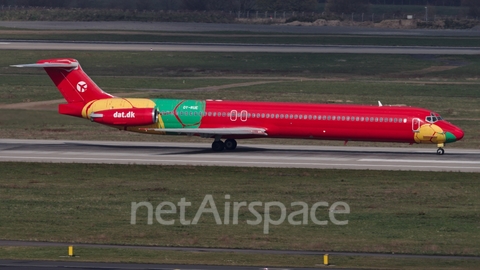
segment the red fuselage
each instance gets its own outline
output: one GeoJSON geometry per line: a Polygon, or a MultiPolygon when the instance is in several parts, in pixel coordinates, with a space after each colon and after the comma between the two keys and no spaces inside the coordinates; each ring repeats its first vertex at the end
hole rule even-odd
{"type": "MultiPolygon", "coordinates": [[[[305,138],[327,140],[341,140],[397,142],[415,143],[414,132],[422,125],[427,124],[426,117],[430,116],[432,112],[425,109],[402,106],[371,106],[324,104],[286,103],[268,102],[215,101],[207,100],[205,114],[202,118],[200,128],[260,127],[265,128],[269,137],[288,138],[305,138]]],[[[463,137],[463,132],[457,127],[443,120],[439,120],[434,123],[444,130],[453,134],[457,141],[463,137]]],[[[224,136],[229,137],[238,138],[238,136],[224,136]]],[[[244,136],[248,138],[257,136],[244,136]]]]}

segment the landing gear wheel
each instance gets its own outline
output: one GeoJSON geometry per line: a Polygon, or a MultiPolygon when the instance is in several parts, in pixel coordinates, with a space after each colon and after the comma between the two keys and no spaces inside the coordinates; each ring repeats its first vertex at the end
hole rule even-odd
{"type": "Polygon", "coordinates": [[[215,140],[212,144],[212,150],[216,152],[219,152],[224,150],[225,148],[225,144],[220,140],[216,141],[215,140]]]}
{"type": "Polygon", "coordinates": [[[444,149],[442,148],[438,148],[437,151],[437,155],[443,155],[444,153],[444,149]]]}
{"type": "Polygon", "coordinates": [[[227,139],[224,144],[225,145],[225,149],[229,150],[233,150],[236,149],[237,145],[237,143],[235,139],[227,139]]]}

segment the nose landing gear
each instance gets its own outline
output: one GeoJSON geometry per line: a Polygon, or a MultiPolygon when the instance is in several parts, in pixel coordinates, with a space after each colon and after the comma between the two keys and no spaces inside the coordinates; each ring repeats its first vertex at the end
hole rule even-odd
{"type": "Polygon", "coordinates": [[[444,145],[443,142],[442,144],[438,144],[437,155],[443,155],[444,153],[444,148],[443,150],[444,145]]]}

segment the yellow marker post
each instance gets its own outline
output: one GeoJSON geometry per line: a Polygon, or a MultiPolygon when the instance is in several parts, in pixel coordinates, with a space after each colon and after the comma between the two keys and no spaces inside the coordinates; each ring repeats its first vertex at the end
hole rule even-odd
{"type": "Polygon", "coordinates": [[[68,256],[73,257],[74,255],[73,246],[69,246],[68,249],[68,256]]]}
{"type": "Polygon", "coordinates": [[[329,254],[324,254],[323,261],[324,261],[324,265],[329,265],[329,254]]]}

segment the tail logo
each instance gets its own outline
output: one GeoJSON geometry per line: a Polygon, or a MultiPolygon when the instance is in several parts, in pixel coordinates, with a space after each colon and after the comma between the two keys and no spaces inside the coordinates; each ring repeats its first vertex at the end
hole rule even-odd
{"type": "Polygon", "coordinates": [[[84,81],[81,81],[77,83],[76,87],[77,91],[82,93],[86,91],[88,86],[87,85],[84,81]]]}

